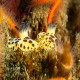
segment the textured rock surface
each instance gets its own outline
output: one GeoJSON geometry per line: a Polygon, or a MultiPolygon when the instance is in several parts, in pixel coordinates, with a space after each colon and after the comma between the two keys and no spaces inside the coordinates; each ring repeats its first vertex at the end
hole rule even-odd
{"type": "MultiPolygon", "coordinates": [[[[3,78],[5,70],[4,66],[5,68],[4,62],[5,64],[5,57],[4,59],[5,55],[6,51],[5,52],[6,48],[6,46],[8,35],[9,37],[8,28],[9,27],[8,24],[6,22],[6,17],[7,16],[3,15],[3,13],[0,13],[1,15],[0,16],[2,17],[0,23],[0,80],[4,79],[3,78]],[[2,78],[2,79],[1,79],[1,78],[2,78]]],[[[1,12],[1,8],[0,6],[0,10],[1,12]]]]}
{"type": "MultiPolygon", "coordinates": [[[[79,21],[80,17],[80,0],[63,0],[62,7],[61,5],[60,9],[58,13],[57,11],[56,22],[58,22],[59,25],[57,29],[56,36],[58,37],[59,41],[59,51],[57,52],[62,53],[64,49],[63,43],[64,45],[67,42],[71,43],[69,45],[71,45],[71,50],[74,46],[75,54],[74,52],[71,54],[75,56],[76,55],[75,65],[72,71],[72,73],[69,73],[73,75],[68,78],[70,78],[69,80],[73,79],[74,80],[79,80],[80,78],[80,72],[79,74],[80,70],[80,19],[79,21]]],[[[5,53],[7,39],[11,36],[11,37],[14,36],[11,31],[12,31],[8,24],[6,22],[6,16],[1,17],[3,16],[1,16],[2,14],[0,13],[0,78],[3,77],[4,69],[4,56],[6,52],[5,53]]],[[[44,27],[46,23],[49,9],[50,5],[49,4],[47,8],[47,5],[40,5],[42,6],[35,7],[32,9],[30,17],[31,15],[32,17],[31,16],[32,20],[31,22],[33,23],[31,23],[33,28],[37,27],[35,28],[37,29],[33,31],[37,31],[39,27],[44,27]]],[[[33,63],[33,59],[29,60],[27,59],[31,56],[29,54],[29,56],[26,60],[30,66],[30,67],[27,68],[31,71],[28,71],[30,74],[35,66],[31,64],[33,63]]],[[[48,61],[50,61],[47,66],[52,66],[50,65],[54,62],[53,59],[52,55],[50,56],[48,61]]],[[[15,70],[17,73],[16,69],[17,70],[19,70],[20,66],[20,62],[15,68],[15,70]]],[[[58,70],[55,66],[54,70],[56,74],[58,71],[58,70]]],[[[46,74],[42,76],[44,76],[44,79],[46,79],[46,74]]],[[[65,54],[64,53],[62,61],[65,57],[64,58],[65,54]]],[[[18,76],[18,78],[20,74],[19,71],[18,72],[18,76]]],[[[27,76],[27,80],[29,78],[28,74],[27,76]]],[[[64,50],[65,53],[71,52],[69,51],[65,52],[64,50]]],[[[1,2],[4,1],[6,0],[1,0],[1,2]]],[[[35,67],[38,68],[37,70],[41,67],[35,67]]],[[[24,13],[22,14],[25,14],[25,11],[23,11],[24,13]]],[[[13,60],[12,62],[10,62],[12,65],[13,60]]],[[[9,7],[11,6],[13,5],[9,5],[9,7]]],[[[60,54],[59,57],[60,58],[61,58],[60,54]]],[[[44,65],[44,61],[43,59],[43,63],[44,65]]],[[[66,68],[62,66],[62,67],[66,69],[66,68]]],[[[34,64],[38,65],[37,63],[34,64]]],[[[10,8],[13,9],[13,7],[10,8]]],[[[48,73],[45,71],[44,71],[44,72],[48,73]]],[[[9,73],[6,74],[9,75],[9,73]]],[[[18,7],[18,2],[17,5],[18,7]]],[[[7,69],[10,67],[6,68],[7,69]]],[[[68,47],[70,46],[66,46],[68,47]]],[[[68,63],[67,65],[69,65],[68,63]]],[[[37,72],[36,74],[38,74],[37,72]]],[[[33,76],[32,78],[34,78],[33,76]]],[[[18,1],[19,3],[19,0],[18,1]]]]}

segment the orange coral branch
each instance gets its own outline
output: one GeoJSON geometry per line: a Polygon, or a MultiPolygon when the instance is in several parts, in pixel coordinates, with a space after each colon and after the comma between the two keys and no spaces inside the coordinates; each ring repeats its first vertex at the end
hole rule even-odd
{"type": "Polygon", "coordinates": [[[18,36],[19,38],[19,33],[15,27],[15,25],[13,21],[8,17],[7,18],[7,22],[13,30],[17,38],[18,36]]]}
{"type": "Polygon", "coordinates": [[[1,7],[0,8],[0,24],[2,21],[3,15],[3,11],[1,7]]]}
{"type": "Polygon", "coordinates": [[[57,8],[58,8],[62,0],[56,0],[54,4],[52,6],[50,10],[48,15],[47,24],[51,23],[53,19],[53,17],[57,8]]]}
{"type": "Polygon", "coordinates": [[[48,80],[65,80],[67,79],[61,77],[59,78],[52,78],[48,80]]]}

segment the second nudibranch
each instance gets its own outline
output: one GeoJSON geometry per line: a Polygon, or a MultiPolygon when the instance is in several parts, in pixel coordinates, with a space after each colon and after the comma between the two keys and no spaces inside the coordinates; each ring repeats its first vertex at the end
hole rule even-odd
{"type": "Polygon", "coordinates": [[[48,28],[46,32],[40,32],[37,36],[37,40],[39,44],[39,46],[41,49],[48,50],[55,49],[53,50],[57,51],[57,39],[55,35],[55,31],[56,31],[57,24],[50,23],[48,26],[48,28]]]}

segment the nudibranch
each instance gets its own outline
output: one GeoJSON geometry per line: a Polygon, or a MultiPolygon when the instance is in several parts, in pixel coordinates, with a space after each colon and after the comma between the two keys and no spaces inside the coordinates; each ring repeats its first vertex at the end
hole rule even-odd
{"type": "Polygon", "coordinates": [[[57,46],[56,41],[57,39],[55,35],[56,27],[56,25],[55,25],[51,23],[52,24],[49,24],[47,31],[48,32],[40,32],[37,36],[37,41],[39,42],[39,46],[41,49],[48,50],[55,49],[53,50],[57,51],[57,46]]]}
{"type": "Polygon", "coordinates": [[[56,50],[55,43],[55,39],[48,35],[46,35],[39,43],[39,47],[45,50],[49,50],[54,49],[56,50]]]}
{"type": "Polygon", "coordinates": [[[16,51],[18,48],[22,50],[23,51],[30,52],[28,51],[33,51],[38,49],[38,42],[32,39],[28,36],[29,25],[27,21],[26,25],[23,21],[22,25],[22,29],[20,31],[19,29],[19,34],[20,38],[10,38],[8,41],[8,48],[13,49],[11,50],[16,51]]]}
{"type": "Polygon", "coordinates": [[[29,38],[30,37],[25,37],[24,39],[20,38],[10,38],[8,41],[8,48],[9,48],[14,51],[16,51],[18,48],[25,52],[26,50],[26,52],[33,51],[37,50],[38,48],[38,42],[36,42],[36,41],[29,38]]]}
{"type": "Polygon", "coordinates": [[[30,37],[25,37],[24,39],[22,38],[10,38],[8,41],[8,48],[9,48],[14,51],[16,51],[18,48],[22,50],[23,51],[29,52],[30,51],[34,51],[38,49],[38,42],[29,38],[30,37]]]}

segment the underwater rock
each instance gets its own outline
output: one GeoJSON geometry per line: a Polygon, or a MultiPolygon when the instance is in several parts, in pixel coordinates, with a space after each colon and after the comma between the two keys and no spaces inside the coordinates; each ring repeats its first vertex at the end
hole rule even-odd
{"type": "Polygon", "coordinates": [[[1,23],[0,26],[0,80],[2,80],[4,77],[5,67],[4,69],[5,65],[5,58],[4,58],[6,51],[5,53],[6,46],[5,45],[7,41],[6,39],[7,37],[7,31],[5,26],[4,28],[5,24],[3,23],[1,23]]]}
{"type": "Polygon", "coordinates": [[[80,33],[77,33],[76,36],[75,46],[73,47],[75,47],[76,55],[77,55],[76,59],[76,63],[74,64],[78,65],[76,67],[76,73],[75,74],[79,80],[80,74],[80,33]]]}
{"type": "MultiPolygon", "coordinates": [[[[17,50],[15,51],[11,50],[8,48],[6,48],[7,42],[10,36],[11,37],[13,38],[16,37],[15,34],[17,35],[14,31],[13,33],[15,27],[10,27],[13,25],[8,25],[10,24],[6,22],[6,16],[2,17],[1,15],[2,15],[0,11],[0,34],[1,32],[0,39],[1,37],[0,46],[0,52],[1,54],[5,52],[5,53],[7,53],[5,59],[6,59],[5,63],[6,67],[6,72],[5,76],[7,80],[12,79],[19,79],[24,80],[22,79],[31,80],[36,80],[34,79],[41,80],[46,80],[47,78],[56,77],[65,77],[66,79],[68,78],[71,71],[74,65],[73,57],[73,54],[70,49],[74,47],[71,44],[72,40],[75,45],[76,46],[74,46],[77,53],[77,62],[78,60],[77,67],[77,76],[79,79],[80,63],[80,33],[76,33],[76,39],[73,40],[73,38],[70,42],[70,35],[72,35],[67,28],[68,25],[67,23],[69,19],[68,9],[70,5],[70,1],[72,0],[64,0],[62,4],[62,5],[57,13],[55,12],[56,14],[53,22],[57,22],[58,24],[58,26],[56,32],[57,39],[59,40],[58,43],[58,51],[57,53],[54,49],[51,51],[46,52],[44,49],[37,51],[39,52],[32,51],[34,52],[26,52],[21,50],[17,48],[17,50]],[[8,51],[6,52],[4,51],[8,51]],[[13,75],[10,75],[11,74],[13,75]]],[[[32,29],[30,33],[30,38],[35,39],[36,39],[38,33],[42,32],[43,30],[45,33],[44,29],[46,26],[47,19],[51,3],[49,4],[44,4],[36,6],[35,6],[30,10],[30,14],[27,14],[28,13],[24,10],[27,10],[24,5],[24,3],[27,4],[26,2],[27,2],[26,0],[24,1],[21,0],[22,2],[22,6],[19,5],[20,1],[20,0],[17,0],[16,3],[16,8],[14,13],[13,5],[8,5],[7,4],[8,8],[10,6],[10,12],[12,8],[12,12],[13,11],[11,15],[10,14],[10,18],[11,16],[16,18],[16,15],[18,16],[17,19],[17,20],[21,22],[21,21],[25,20],[23,18],[25,17],[25,19],[29,18],[28,19],[30,23],[30,25],[32,29]],[[15,13],[18,12],[17,9],[19,6],[20,13],[20,14],[18,14],[15,13]],[[28,17],[26,18],[25,16],[26,16],[28,15],[28,17]],[[22,20],[18,20],[19,18],[22,20]],[[21,14],[22,13],[22,15],[19,15],[21,14]]],[[[77,30],[75,32],[79,32],[79,18],[78,16],[77,18],[73,21],[78,25],[75,26],[77,30]]],[[[66,80],[63,78],[54,78],[51,80],[61,80],[66,80]]],[[[79,11],[79,7],[79,6],[80,5],[76,6],[76,9],[79,11]]],[[[77,0],[77,4],[75,0],[75,2],[77,5],[79,0],[77,0]]],[[[74,31],[72,30],[70,31],[73,31],[73,35],[75,34],[74,31]]],[[[71,26],[69,27],[72,27],[72,24],[68,24],[71,26]]],[[[0,58],[2,61],[2,55],[0,58]]],[[[14,0],[11,0],[11,4],[13,1],[14,0]]],[[[78,11],[78,15],[79,17],[79,14],[79,13],[78,11]]],[[[3,0],[1,0],[2,3],[3,0]]],[[[0,67],[1,69],[3,68],[1,67],[0,67]]],[[[73,10],[76,12],[74,9],[73,10]]],[[[0,63],[2,63],[1,61],[0,63]]],[[[73,79],[75,80],[75,78],[73,79]]],[[[75,28],[74,29],[75,31],[75,28]]],[[[24,44],[25,46],[25,43],[24,44]]]]}

